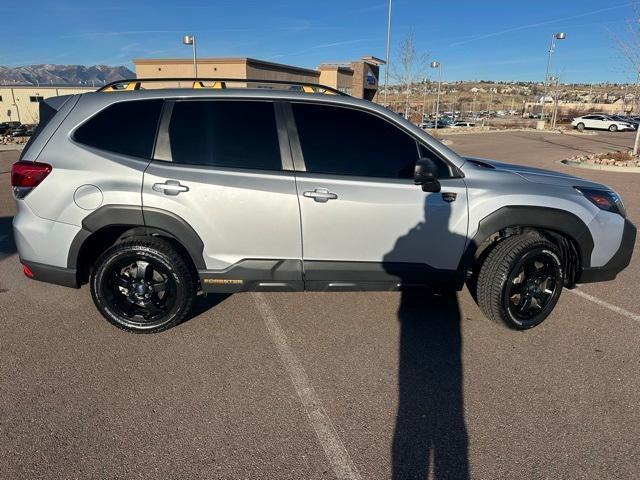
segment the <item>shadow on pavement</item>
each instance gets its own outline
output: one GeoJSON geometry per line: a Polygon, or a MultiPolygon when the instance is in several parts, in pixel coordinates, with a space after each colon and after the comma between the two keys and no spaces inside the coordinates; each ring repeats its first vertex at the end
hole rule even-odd
{"type": "Polygon", "coordinates": [[[193,319],[218,305],[231,296],[231,294],[221,294],[209,293],[205,295],[198,295],[190,312],[186,319],[182,323],[182,324],[193,319]]]}
{"type": "Polygon", "coordinates": [[[0,217],[0,260],[5,258],[16,253],[16,247],[14,241],[13,233],[12,224],[13,217],[0,217]]]}
{"type": "MultiPolygon", "coordinates": [[[[463,392],[462,342],[459,307],[455,291],[439,296],[420,289],[405,289],[401,294],[401,299],[397,314],[400,325],[398,391],[398,408],[392,448],[392,459],[393,479],[398,480],[431,478],[438,479],[449,478],[463,480],[469,478],[468,453],[468,438],[464,415],[463,392]]],[[[415,282],[415,273],[408,272],[405,265],[388,261],[399,258],[398,253],[424,240],[426,235],[437,235],[434,230],[437,226],[422,222],[397,240],[393,250],[385,256],[385,268],[388,273],[400,278],[401,283],[408,285],[415,282]]],[[[439,194],[435,194],[425,202],[425,219],[429,218],[427,203],[437,208],[450,208],[441,204],[439,194]]]]}

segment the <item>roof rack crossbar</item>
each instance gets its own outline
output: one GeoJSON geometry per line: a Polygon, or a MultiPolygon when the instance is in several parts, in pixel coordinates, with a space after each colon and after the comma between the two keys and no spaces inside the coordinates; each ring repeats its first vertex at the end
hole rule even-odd
{"type": "Polygon", "coordinates": [[[184,82],[190,84],[192,88],[202,88],[223,89],[227,88],[227,82],[255,83],[261,84],[287,85],[300,87],[306,93],[323,93],[337,95],[348,96],[347,94],[329,86],[318,84],[305,82],[278,80],[274,80],[234,78],[152,78],[130,79],[124,79],[111,82],[99,88],[96,92],[109,92],[139,90],[142,83],[165,82],[184,82]],[[204,85],[204,82],[214,82],[212,86],[208,87],[204,85]]]}

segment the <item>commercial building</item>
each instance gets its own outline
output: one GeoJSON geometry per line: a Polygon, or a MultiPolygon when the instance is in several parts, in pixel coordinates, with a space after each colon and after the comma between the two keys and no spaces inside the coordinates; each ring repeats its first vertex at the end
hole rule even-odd
{"type": "MultiPolygon", "coordinates": [[[[366,56],[356,61],[336,63],[323,63],[316,69],[305,68],[249,58],[201,58],[197,60],[198,76],[202,78],[228,78],[242,80],[276,80],[326,85],[356,97],[372,100],[377,92],[380,65],[385,62],[373,56],[366,56]]],[[[95,91],[96,87],[74,87],[36,86],[0,86],[0,122],[15,121],[25,124],[39,123],[39,102],[49,97],[95,91]]],[[[133,59],[137,78],[193,78],[193,63],[191,59],[133,59]]],[[[256,86],[270,88],[268,84],[256,86]]],[[[160,81],[155,87],[164,86],[160,81]]],[[[144,88],[153,88],[149,85],[144,88]]]]}
{"type": "MultiPolygon", "coordinates": [[[[197,58],[197,70],[199,78],[220,78],[287,81],[326,85],[358,98],[373,99],[378,88],[379,68],[385,62],[373,56],[365,56],[359,60],[339,63],[323,63],[316,70],[250,58],[197,58]]],[[[194,72],[192,59],[133,59],[137,78],[193,78],[194,72]]]]}
{"type": "Polygon", "coordinates": [[[0,86],[0,122],[13,121],[17,121],[23,124],[36,124],[39,120],[39,102],[46,98],[63,95],[67,95],[95,91],[95,87],[67,87],[41,86],[37,87],[31,86],[0,86]]]}

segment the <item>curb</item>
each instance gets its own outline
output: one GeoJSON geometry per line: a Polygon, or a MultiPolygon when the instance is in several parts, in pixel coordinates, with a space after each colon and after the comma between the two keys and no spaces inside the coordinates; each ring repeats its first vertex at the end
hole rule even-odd
{"type": "Polygon", "coordinates": [[[10,144],[6,145],[0,145],[0,151],[20,151],[24,149],[25,144],[10,144]]]}
{"type": "Polygon", "coordinates": [[[597,170],[615,172],[624,173],[622,172],[631,173],[640,173],[640,167],[635,167],[621,166],[619,167],[607,165],[590,164],[585,162],[581,162],[566,160],[560,160],[556,162],[563,164],[565,166],[585,169],[592,170],[597,170]]]}

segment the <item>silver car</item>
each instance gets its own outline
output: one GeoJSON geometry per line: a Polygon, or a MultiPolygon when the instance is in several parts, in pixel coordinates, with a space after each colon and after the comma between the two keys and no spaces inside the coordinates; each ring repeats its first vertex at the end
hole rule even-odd
{"type": "Polygon", "coordinates": [[[98,310],[114,325],[135,332],[158,332],[180,323],[187,315],[200,292],[392,290],[420,287],[461,289],[466,283],[487,318],[524,330],[540,323],[552,312],[564,286],[613,279],[630,261],[637,229],[627,220],[620,196],[608,187],[560,173],[460,156],[413,124],[381,106],[317,86],[289,89],[215,88],[179,89],[144,89],[134,80],[108,86],[97,92],[46,99],[41,105],[41,124],[11,172],[17,211],[13,229],[24,273],[34,279],[78,288],[87,282],[98,310]]]}

